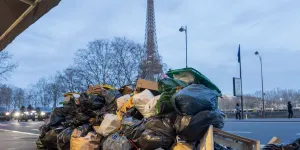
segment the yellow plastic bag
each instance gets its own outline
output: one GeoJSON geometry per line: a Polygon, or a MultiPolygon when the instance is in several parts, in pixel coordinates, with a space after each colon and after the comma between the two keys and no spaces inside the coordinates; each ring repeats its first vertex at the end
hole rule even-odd
{"type": "Polygon", "coordinates": [[[193,148],[193,146],[192,145],[187,143],[179,142],[180,143],[176,143],[172,146],[171,150],[192,150],[193,148]]]}
{"type": "Polygon", "coordinates": [[[70,142],[70,150],[99,150],[100,144],[100,137],[98,137],[96,133],[92,132],[90,132],[84,137],[80,137],[76,136],[76,132],[73,136],[73,133],[70,142]]]}

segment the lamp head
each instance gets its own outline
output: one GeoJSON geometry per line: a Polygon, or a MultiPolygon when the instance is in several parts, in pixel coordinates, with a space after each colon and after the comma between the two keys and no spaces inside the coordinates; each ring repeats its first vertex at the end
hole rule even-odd
{"type": "Polygon", "coordinates": [[[178,30],[181,32],[185,31],[185,29],[182,25],[181,28],[178,30]]]}
{"type": "Polygon", "coordinates": [[[259,52],[257,51],[256,50],[255,55],[259,55],[259,52]]]}

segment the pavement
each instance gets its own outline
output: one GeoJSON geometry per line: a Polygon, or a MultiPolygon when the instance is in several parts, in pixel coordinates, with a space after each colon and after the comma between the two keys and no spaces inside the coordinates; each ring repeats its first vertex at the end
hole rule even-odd
{"type": "MultiPolygon", "coordinates": [[[[274,136],[280,138],[283,143],[290,143],[296,139],[300,137],[300,119],[252,119],[244,120],[226,119],[224,128],[222,129],[225,131],[245,137],[260,141],[263,145],[267,144],[270,139],[274,136]]],[[[18,123],[17,121],[13,120],[8,122],[7,121],[1,122],[0,120],[0,149],[7,150],[32,150],[37,148],[35,143],[38,138],[39,134],[38,128],[45,122],[31,121],[18,123]]]]}

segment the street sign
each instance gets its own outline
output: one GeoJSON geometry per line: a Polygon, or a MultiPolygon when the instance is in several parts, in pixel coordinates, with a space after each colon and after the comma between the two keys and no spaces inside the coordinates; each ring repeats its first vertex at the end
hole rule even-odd
{"type": "Polygon", "coordinates": [[[233,94],[234,96],[238,96],[238,97],[242,96],[242,93],[241,88],[242,90],[241,83],[241,79],[239,78],[233,77],[233,94]]]}

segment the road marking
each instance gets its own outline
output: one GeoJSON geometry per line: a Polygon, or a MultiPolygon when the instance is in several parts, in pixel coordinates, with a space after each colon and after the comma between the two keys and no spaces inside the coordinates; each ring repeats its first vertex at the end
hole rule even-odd
{"type": "Polygon", "coordinates": [[[240,133],[241,134],[251,134],[253,132],[241,131],[226,131],[226,132],[238,134],[240,133]]]}
{"type": "Polygon", "coordinates": [[[300,136],[300,133],[295,134],[299,136],[300,136]]]}
{"type": "Polygon", "coordinates": [[[39,129],[30,129],[34,131],[39,131],[39,129]]]}
{"type": "Polygon", "coordinates": [[[17,131],[11,130],[0,129],[0,131],[12,132],[17,133],[30,135],[34,135],[38,136],[40,134],[37,134],[26,132],[17,131]]]}

